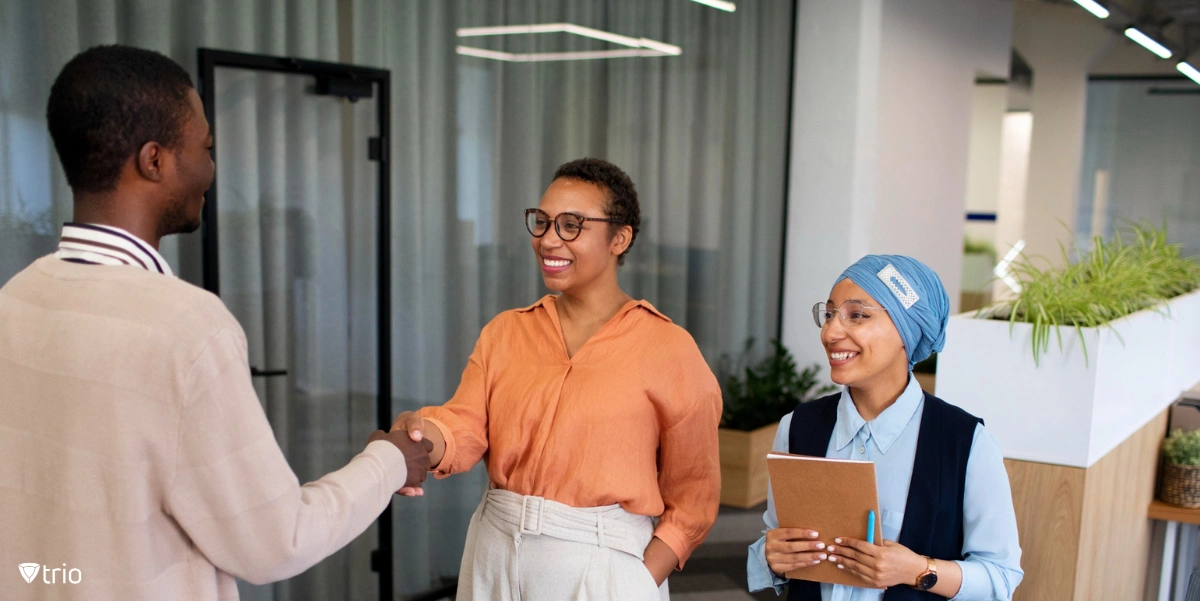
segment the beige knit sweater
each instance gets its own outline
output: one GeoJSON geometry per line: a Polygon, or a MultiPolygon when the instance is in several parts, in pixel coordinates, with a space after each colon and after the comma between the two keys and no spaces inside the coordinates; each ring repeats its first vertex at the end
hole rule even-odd
{"type": "Polygon", "coordinates": [[[372,523],[406,479],[405,457],[393,444],[377,440],[340,470],[301,487],[278,446],[250,381],[244,332],[217,297],[181,280],[131,267],[82,265],[47,257],[35,262],[0,289],[0,599],[183,600],[237,599],[234,576],[258,584],[296,575],[348,543],[372,523]],[[29,583],[17,566],[22,563],[42,565],[29,583]]]}

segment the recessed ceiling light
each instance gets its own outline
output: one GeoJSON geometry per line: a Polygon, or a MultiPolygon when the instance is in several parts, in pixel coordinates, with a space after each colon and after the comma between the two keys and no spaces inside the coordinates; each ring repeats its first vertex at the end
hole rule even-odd
{"type": "Polygon", "coordinates": [[[1200,71],[1187,62],[1181,62],[1176,65],[1177,70],[1198,84],[1200,84],[1200,71]]]}
{"type": "Polygon", "coordinates": [[[1079,5],[1084,8],[1097,17],[1103,19],[1107,18],[1110,14],[1109,10],[1094,0],[1073,0],[1079,5]]]}
{"type": "Polygon", "coordinates": [[[456,31],[459,38],[504,35],[523,35],[543,33],[568,33],[625,46],[629,49],[541,53],[513,53],[459,45],[455,51],[461,55],[512,62],[531,62],[598,59],[632,57],[677,56],[683,52],[680,47],[644,38],[636,38],[567,23],[461,28],[456,31]]]}
{"type": "Polygon", "coordinates": [[[1155,40],[1141,31],[1134,27],[1129,27],[1124,32],[1126,36],[1153,53],[1163,59],[1167,59],[1172,56],[1172,52],[1160,43],[1155,40]]]}

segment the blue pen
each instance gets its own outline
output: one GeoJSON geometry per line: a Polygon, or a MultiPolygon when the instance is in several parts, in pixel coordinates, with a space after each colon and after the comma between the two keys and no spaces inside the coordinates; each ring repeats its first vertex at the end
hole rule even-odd
{"type": "Polygon", "coordinates": [[[875,519],[876,519],[874,510],[870,510],[868,517],[868,531],[866,541],[869,544],[874,544],[875,519]]]}

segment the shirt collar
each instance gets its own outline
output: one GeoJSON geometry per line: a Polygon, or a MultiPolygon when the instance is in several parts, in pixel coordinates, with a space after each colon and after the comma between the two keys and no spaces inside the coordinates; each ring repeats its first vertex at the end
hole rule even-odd
{"type": "Polygon", "coordinates": [[[543,306],[549,299],[553,299],[554,295],[545,295],[534,303],[526,307],[516,310],[520,313],[525,313],[530,312],[539,307],[543,306]]]}
{"type": "MultiPolygon", "coordinates": [[[[638,300],[633,303],[622,312],[630,311],[635,307],[641,307],[647,310],[654,315],[670,323],[671,319],[660,312],[650,303],[644,300],[638,300]]],[[[543,297],[531,305],[517,310],[518,312],[523,313],[532,311],[548,302],[554,302],[558,295],[548,294],[543,297]]]]}
{"type": "Polygon", "coordinates": [[[123,264],[170,276],[174,275],[168,263],[155,248],[136,236],[120,228],[105,225],[73,223],[66,223],[63,227],[58,250],[55,255],[60,259],[105,264],[123,264]]]}
{"type": "Polygon", "coordinates": [[[898,399],[871,422],[866,422],[859,413],[851,398],[848,387],[843,387],[837,410],[837,418],[834,434],[835,449],[840,450],[850,444],[863,427],[867,427],[871,438],[879,449],[885,454],[911,421],[924,399],[924,393],[916,379],[910,372],[908,384],[898,399]]]}

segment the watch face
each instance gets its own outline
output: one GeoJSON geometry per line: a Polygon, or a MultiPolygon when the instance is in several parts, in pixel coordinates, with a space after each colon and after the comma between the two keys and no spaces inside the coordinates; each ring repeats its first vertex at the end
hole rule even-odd
{"type": "Polygon", "coordinates": [[[920,577],[917,584],[917,588],[922,591],[928,591],[936,585],[937,581],[937,573],[926,573],[920,577]]]}

